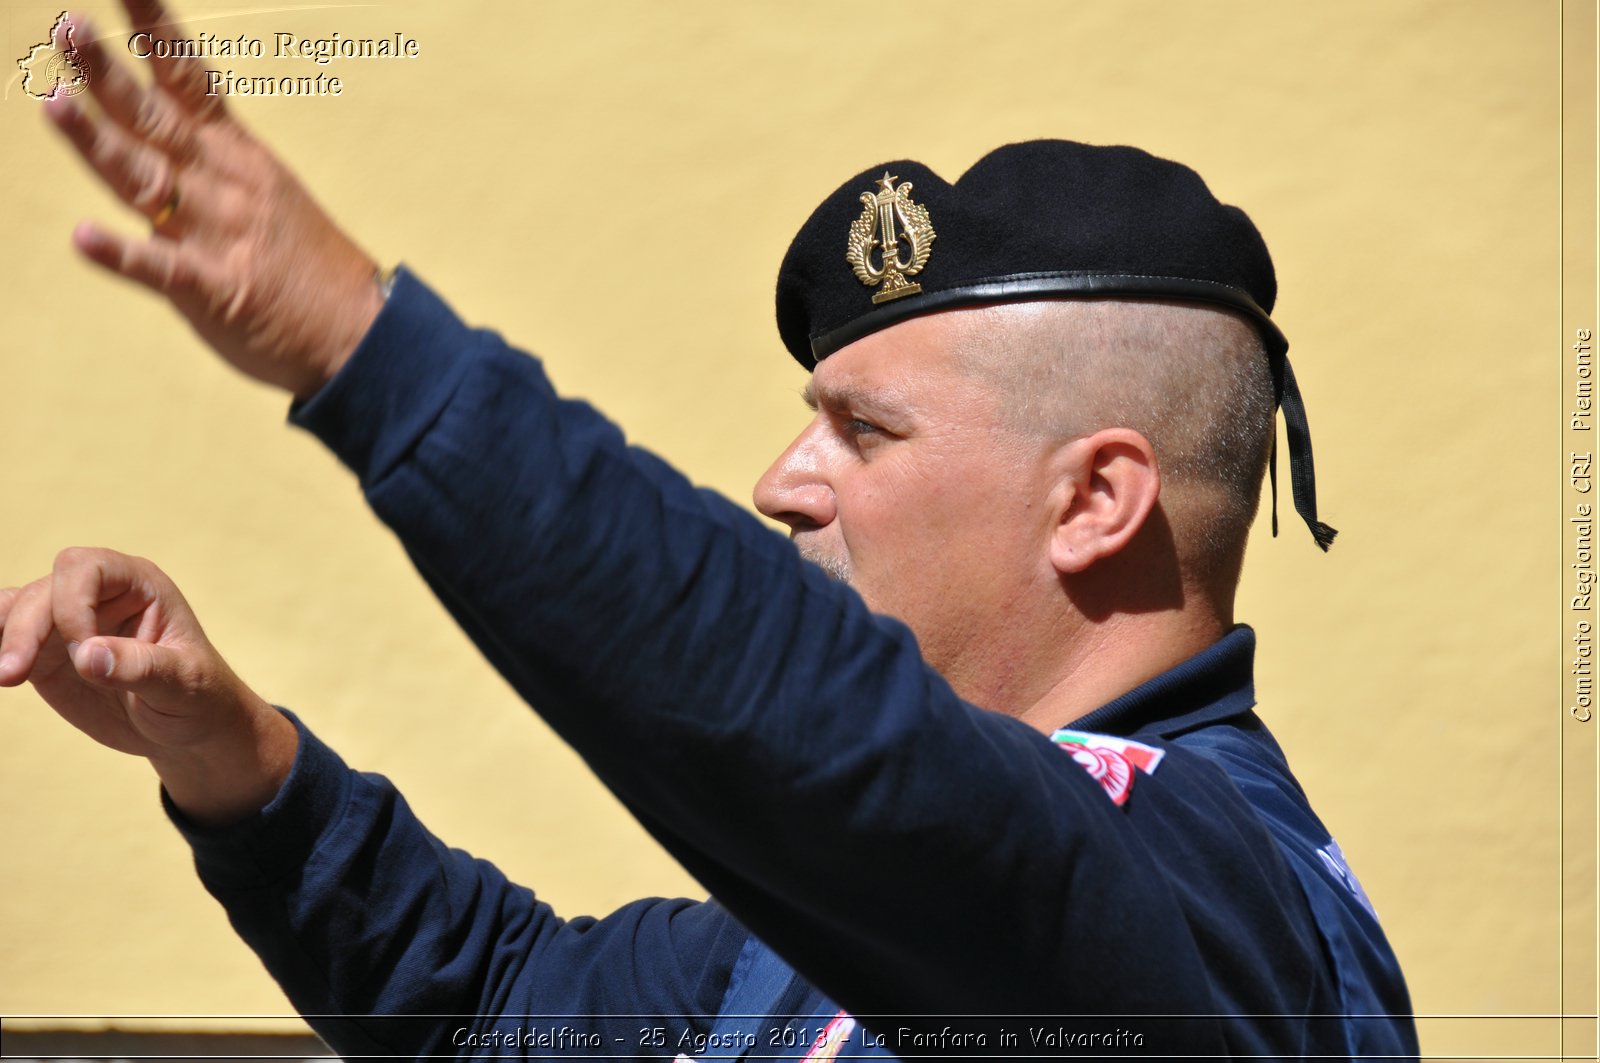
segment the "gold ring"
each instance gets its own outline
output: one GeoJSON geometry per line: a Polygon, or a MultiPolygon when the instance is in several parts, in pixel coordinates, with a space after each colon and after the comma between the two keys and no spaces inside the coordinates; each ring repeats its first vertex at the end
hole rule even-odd
{"type": "Polygon", "coordinates": [[[175,182],[171,193],[158,211],[151,219],[152,228],[158,228],[171,219],[175,213],[179,204],[179,191],[175,182]]]}

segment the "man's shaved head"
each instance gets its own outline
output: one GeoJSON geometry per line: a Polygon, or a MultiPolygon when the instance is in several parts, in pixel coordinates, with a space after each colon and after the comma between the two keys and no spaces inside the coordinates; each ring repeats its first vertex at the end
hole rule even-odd
{"type": "Polygon", "coordinates": [[[995,305],[961,312],[965,327],[958,331],[954,351],[958,364],[1001,390],[1010,424],[1018,430],[1065,442],[1113,426],[1140,431],[1154,448],[1162,473],[1162,504],[1173,527],[1184,571],[1200,582],[1224,584],[1230,590],[1237,581],[1245,539],[1256,512],[1274,424],[1274,387],[1259,332],[1240,315],[1200,305],[1162,300],[1064,299],[995,305]]]}

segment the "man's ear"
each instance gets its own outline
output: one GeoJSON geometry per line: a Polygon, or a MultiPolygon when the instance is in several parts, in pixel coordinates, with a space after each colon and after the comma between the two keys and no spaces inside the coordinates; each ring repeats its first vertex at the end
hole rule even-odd
{"type": "Polygon", "coordinates": [[[1049,547],[1052,564],[1061,575],[1081,574],[1096,562],[1122,551],[1144,526],[1156,504],[1160,489],[1160,472],[1153,448],[1142,434],[1129,428],[1108,428],[1065,444],[1057,453],[1057,512],[1049,547]]]}

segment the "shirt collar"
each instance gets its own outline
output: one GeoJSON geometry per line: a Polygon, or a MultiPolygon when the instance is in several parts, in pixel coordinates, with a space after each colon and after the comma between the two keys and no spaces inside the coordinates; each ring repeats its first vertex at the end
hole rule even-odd
{"type": "Polygon", "coordinates": [[[1068,725],[1071,729],[1133,737],[1143,735],[1170,738],[1205,725],[1249,712],[1255,704],[1253,683],[1254,631],[1243,624],[1236,625],[1210,647],[1068,725]]]}

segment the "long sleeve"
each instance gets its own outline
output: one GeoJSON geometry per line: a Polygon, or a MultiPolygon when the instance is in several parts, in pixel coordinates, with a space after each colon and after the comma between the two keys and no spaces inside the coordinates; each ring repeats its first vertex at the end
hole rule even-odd
{"type": "Polygon", "coordinates": [[[1124,808],[1047,739],[1017,722],[963,703],[921,659],[913,634],[801,559],[784,536],[635,447],[588,405],[557,397],[536,360],[461,322],[425,286],[403,271],[388,304],[345,369],[291,419],[318,435],[356,474],[373,509],[396,533],[426,580],[490,660],[646,825],[734,914],[843,1005],[861,1014],[1238,1012],[1289,1015],[1315,1009],[1327,989],[1304,905],[1268,834],[1217,768],[1176,748],[1124,808]]]}
{"type": "Polygon", "coordinates": [[[169,815],[191,844],[202,881],[318,1033],[342,1056],[412,1058],[461,1054],[475,1058],[560,1056],[574,1052],[615,1058],[672,1056],[670,1044],[714,1013],[745,932],[717,906],[683,900],[643,900],[602,918],[561,919],[529,890],[508,882],[494,866],[444,845],[421,825],[394,787],[380,776],[355,772],[290,713],[301,735],[291,774],[272,804],[242,823],[219,829],[198,829],[167,801],[169,815]],[[641,1032],[658,1028],[669,1032],[653,1047],[641,1032]]]}

